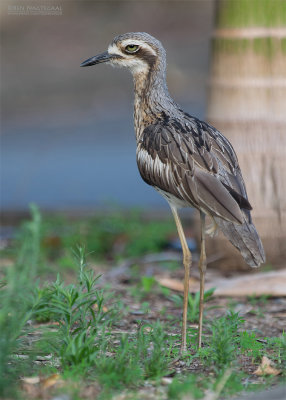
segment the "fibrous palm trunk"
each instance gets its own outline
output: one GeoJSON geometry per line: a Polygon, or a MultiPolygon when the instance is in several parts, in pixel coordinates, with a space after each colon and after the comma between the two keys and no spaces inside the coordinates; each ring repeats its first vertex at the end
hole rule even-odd
{"type": "MultiPolygon", "coordinates": [[[[219,0],[216,4],[216,21],[213,40],[207,117],[209,122],[221,131],[231,142],[237,154],[245,181],[250,202],[254,208],[253,215],[255,224],[264,244],[268,263],[279,264],[284,261],[286,254],[286,2],[281,0],[219,0]]],[[[208,246],[215,246],[211,251],[223,251],[226,256],[226,267],[244,265],[238,253],[219,236],[215,241],[209,241],[208,246]]]]}

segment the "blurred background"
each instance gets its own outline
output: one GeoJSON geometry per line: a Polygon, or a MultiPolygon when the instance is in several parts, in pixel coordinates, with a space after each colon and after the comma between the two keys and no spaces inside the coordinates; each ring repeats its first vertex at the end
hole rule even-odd
{"type": "MultiPolygon", "coordinates": [[[[1,99],[1,206],[4,219],[10,219],[27,211],[30,203],[35,203],[43,210],[56,212],[63,211],[71,215],[108,209],[114,205],[127,209],[139,207],[147,212],[168,212],[167,203],[142,181],[137,170],[135,155],[136,146],[133,128],[133,83],[128,71],[103,65],[83,69],[79,67],[82,61],[104,51],[114,36],[129,31],[146,31],[161,40],[167,52],[169,90],[176,101],[190,114],[209,120],[230,139],[236,150],[246,182],[255,222],[265,244],[268,261],[276,265],[282,264],[286,254],[285,210],[286,186],[285,140],[286,70],[285,56],[286,30],[286,17],[285,2],[279,0],[163,1],[108,1],[104,2],[80,1],[19,1],[1,1],[1,82],[2,86],[1,99]]],[[[211,253],[225,248],[225,243],[219,238],[209,243],[211,253]]],[[[227,263],[237,265],[238,261],[229,246],[230,255],[227,263]]]]}
{"type": "Polygon", "coordinates": [[[131,31],[145,31],[159,38],[167,50],[168,58],[168,82],[171,93],[185,109],[201,118],[205,116],[210,38],[213,20],[213,1],[165,2],[110,1],[104,2],[59,1],[52,2],[1,2],[2,36],[2,169],[1,177],[2,207],[4,211],[26,210],[31,201],[48,210],[67,210],[92,209],[110,202],[123,206],[158,207],[168,207],[164,200],[141,180],[136,166],[135,153],[136,147],[133,125],[133,82],[129,71],[113,69],[108,66],[83,69],[79,67],[82,61],[105,50],[115,35],[131,31]],[[36,4],[59,7],[59,15],[39,15],[28,8],[36,4]],[[29,15],[21,15],[22,6],[24,11],[29,15]]]}

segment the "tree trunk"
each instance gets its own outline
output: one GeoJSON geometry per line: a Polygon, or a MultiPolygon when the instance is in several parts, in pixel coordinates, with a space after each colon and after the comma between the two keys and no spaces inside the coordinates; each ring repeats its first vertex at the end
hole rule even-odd
{"type": "MultiPolygon", "coordinates": [[[[281,0],[219,0],[216,4],[216,22],[213,39],[207,119],[229,139],[236,151],[245,181],[250,202],[253,208],[252,216],[265,248],[267,264],[278,265],[285,261],[286,253],[286,2],[281,0]]],[[[238,252],[220,236],[218,238],[209,240],[208,245],[210,253],[223,251],[226,256],[226,267],[245,266],[238,252]]]]}

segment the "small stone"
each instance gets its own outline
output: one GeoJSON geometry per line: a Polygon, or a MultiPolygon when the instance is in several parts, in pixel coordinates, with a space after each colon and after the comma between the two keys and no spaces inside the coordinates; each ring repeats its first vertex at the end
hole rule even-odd
{"type": "Polygon", "coordinates": [[[72,400],[70,396],[67,394],[60,394],[62,395],[58,395],[52,398],[51,400],[72,400]]]}
{"type": "Polygon", "coordinates": [[[172,383],[173,379],[168,377],[164,377],[161,379],[161,383],[164,385],[168,385],[172,383]]]}
{"type": "Polygon", "coordinates": [[[140,310],[133,310],[135,311],[131,311],[130,314],[135,315],[143,315],[146,313],[140,310]]]}

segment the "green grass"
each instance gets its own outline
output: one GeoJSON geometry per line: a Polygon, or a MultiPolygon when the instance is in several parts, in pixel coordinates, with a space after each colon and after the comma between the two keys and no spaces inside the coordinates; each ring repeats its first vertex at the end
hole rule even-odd
{"type": "Polygon", "coordinates": [[[66,218],[57,216],[45,218],[43,222],[43,228],[44,236],[42,250],[47,258],[52,261],[57,261],[62,266],[68,268],[75,268],[75,263],[69,253],[69,249],[73,248],[79,244],[84,244],[89,257],[96,260],[119,260],[123,258],[136,257],[159,251],[167,242],[168,235],[175,232],[176,228],[171,218],[153,221],[147,219],[142,212],[138,211],[123,212],[116,210],[106,215],[101,214],[87,218],[72,221],[66,218]]]}
{"type": "Polygon", "coordinates": [[[10,394],[12,383],[17,376],[26,366],[16,362],[11,359],[11,354],[16,354],[21,350],[22,341],[21,334],[25,325],[32,315],[31,302],[31,296],[34,280],[37,272],[37,268],[40,258],[40,239],[41,217],[37,207],[31,206],[32,219],[24,224],[20,232],[16,247],[17,251],[17,258],[13,266],[7,268],[1,278],[0,301],[0,330],[1,334],[0,347],[0,396],[10,394]]]}
{"type": "Polygon", "coordinates": [[[136,335],[123,335],[117,348],[110,348],[114,353],[113,357],[103,355],[97,359],[95,364],[97,369],[96,375],[100,383],[107,387],[112,387],[116,389],[122,388],[126,386],[135,387],[147,379],[157,379],[167,374],[169,362],[171,361],[171,355],[172,343],[164,331],[161,323],[154,323],[156,324],[141,325],[136,335]]]}
{"type": "Polygon", "coordinates": [[[179,377],[175,378],[169,386],[168,389],[168,399],[172,400],[176,400],[181,399],[184,395],[188,399],[190,395],[195,399],[199,399],[203,397],[204,391],[203,389],[205,385],[203,383],[201,377],[194,375],[183,378],[179,377]]]}
{"type": "MultiPolygon", "coordinates": [[[[137,397],[136,390],[150,387],[163,392],[166,399],[182,399],[189,395],[196,399],[203,398],[207,390],[227,398],[243,390],[253,390],[258,384],[248,384],[249,376],[242,368],[242,358],[258,366],[263,355],[267,355],[281,371],[285,371],[286,361],[286,336],[266,338],[261,342],[255,333],[245,330],[243,319],[236,313],[230,310],[220,317],[205,321],[202,349],[198,350],[196,344],[197,332],[195,328],[188,328],[189,353],[180,360],[184,365],[177,374],[180,336],[178,317],[169,313],[163,321],[148,320],[148,311],[153,308],[149,295],[166,297],[175,307],[182,308],[182,297],[160,289],[152,276],[142,276],[136,288],[139,293],[135,298],[141,301],[141,309],[145,315],[124,333],[120,332],[121,320],[130,316],[127,304],[108,286],[103,290],[100,285],[100,278],[89,265],[87,258],[93,260],[95,256],[88,253],[84,246],[74,246],[75,251],[67,251],[63,241],[74,243],[69,232],[67,237],[56,241],[58,250],[52,252],[47,248],[48,228],[36,207],[32,207],[32,220],[24,223],[13,250],[17,257],[14,266],[4,269],[0,294],[0,327],[1,331],[0,352],[0,394],[9,398],[26,397],[19,390],[19,376],[48,376],[53,373],[59,373],[66,384],[58,392],[71,393],[72,398],[82,398],[81,389],[87,385],[97,385],[101,399],[112,399],[118,392],[127,391],[132,399],[137,397]],[[67,284],[61,274],[46,282],[42,280],[51,261],[61,270],[58,261],[63,259],[63,253],[76,273],[72,283],[67,284]],[[38,355],[51,357],[49,362],[43,366],[35,362],[38,355]],[[172,382],[167,386],[161,385],[161,378],[170,375],[172,382]],[[196,369],[189,370],[195,362],[196,369]]],[[[189,296],[189,322],[198,322],[199,293],[189,296]]],[[[260,379],[263,384],[270,385],[279,378],[264,377],[260,379]]],[[[205,301],[211,301],[214,288],[205,293],[205,301]]],[[[267,298],[260,298],[258,303],[251,297],[253,305],[266,304],[267,298]]],[[[138,214],[130,225],[138,226],[138,214]]],[[[162,318],[169,312],[165,307],[161,314],[162,318]]],[[[161,243],[167,240],[162,232],[161,243]]],[[[54,225],[57,231],[61,225],[54,225]]],[[[132,233],[129,226],[126,231],[132,233]]],[[[61,271],[67,271],[65,265],[61,271]]]]}
{"type": "MultiPolygon", "coordinates": [[[[194,294],[189,294],[188,299],[188,321],[192,323],[198,322],[199,320],[199,305],[200,293],[198,292],[194,294]]],[[[176,306],[182,308],[183,306],[183,295],[179,294],[173,294],[170,296],[167,295],[171,301],[172,300],[176,306]]],[[[204,292],[204,302],[205,304],[212,299],[212,296],[216,288],[212,288],[204,292]]],[[[205,311],[212,309],[214,307],[205,307],[205,311]]]]}

